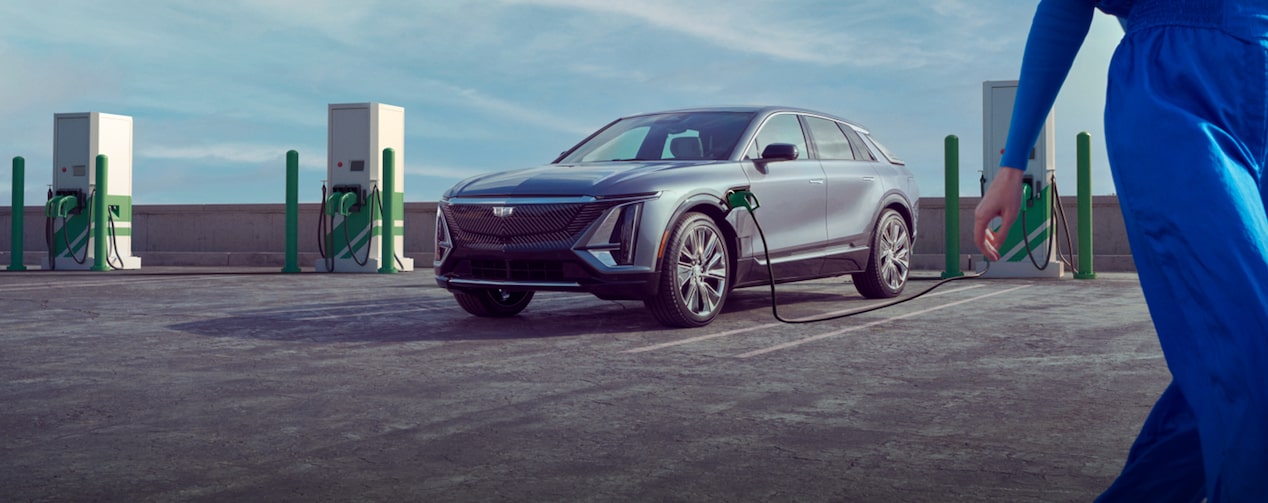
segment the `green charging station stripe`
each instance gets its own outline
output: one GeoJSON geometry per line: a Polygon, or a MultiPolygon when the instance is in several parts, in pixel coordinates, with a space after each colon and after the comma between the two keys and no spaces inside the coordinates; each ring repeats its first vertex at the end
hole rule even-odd
{"type": "Polygon", "coordinates": [[[371,233],[365,233],[365,229],[370,225],[372,219],[379,218],[377,208],[372,205],[364,205],[362,210],[350,214],[344,217],[342,221],[333,226],[328,237],[336,258],[341,259],[352,259],[354,252],[358,257],[364,254],[363,249],[369,246],[370,240],[381,232],[377,225],[371,233]],[[348,242],[350,238],[352,242],[350,247],[348,242]]]}
{"type": "MultiPolygon", "coordinates": [[[[67,217],[63,225],[54,229],[53,240],[53,252],[55,257],[70,257],[72,253],[77,257],[82,256],[84,250],[90,242],[91,221],[88,208],[78,208],[77,212],[67,217]],[[66,246],[66,241],[70,241],[70,250],[66,246]]],[[[111,216],[115,224],[113,234],[117,237],[129,237],[133,235],[131,224],[133,215],[132,196],[110,195],[106,197],[107,206],[118,208],[118,213],[111,216]]],[[[61,223],[61,218],[56,220],[61,223]]]]}
{"type": "MultiPolygon", "coordinates": [[[[364,255],[366,247],[370,246],[372,239],[383,236],[383,227],[382,216],[376,204],[366,204],[361,211],[352,213],[333,226],[328,235],[326,240],[337,259],[352,259],[355,252],[357,259],[364,255]],[[372,220],[379,220],[370,233],[365,233],[366,228],[372,220]],[[352,239],[352,246],[348,247],[348,239],[352,239]],[[347,226],[346,238],[343,229],[347,226]]],[[[392,204],[394,215],[399,216],[404,215],[404,192],[397,192],[392,204]]],[[[396,237],[404,236],[405,227],[403,219],[398,223],[394,223],[394,231],[396,237]]]]}

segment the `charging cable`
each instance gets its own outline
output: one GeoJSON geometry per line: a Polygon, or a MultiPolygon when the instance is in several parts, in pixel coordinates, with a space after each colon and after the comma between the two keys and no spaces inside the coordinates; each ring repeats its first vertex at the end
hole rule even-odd
{"type": "Polygon", "coordinates": [[[850,317],[887,308],[913,300],[929,293],[940,286],[953,281],[978,278],[985,274],[989,270],[990,262],[986,261],[986,269],[979,273],[944,279],[910,297],[895,300],[846,313],[829,316],[808,318],[786,319],[779,314],[774,275],[767,242],[762,228],[754,212],[760,205],[755,195],[750,191],[743,189],[733,189],[727,193],[725,203],[730,209],[741,208],[746,209],[751,217],[762,241],[763,253],[768,273],[771,299],[772,314],[778,321],[791,324],[813,323],[839,319],[850,317]]]}
{"type": "MultiPolygon", "coordinates": [[[[76,257],[74,251],[71,247],[70,235],[70,228],[68,224],[70,220],[70,216],[62,216],[62,231],[63,243],[70,258],[77,264],[81,265],[85,264],[89,251],[89,247],[86,240],[82,257],[76,257]]],[[[97,195],[94,188],[87,199],[89,202],[87,205],[87,224],[86,229],[91,229],[91,225],[93,221],[93,208],[96,204],[92,201],[97,195]]],[[[92,234],[86,231],[85,234],[92,234]]]]}
{"type": "MultiPolygon", "coordinates": [[[[375,199],[380,217],[384,215],[383,206],[383,199],[378,187],[377,185],[374,189],[375,199]]],[[[404,270],[405,268],[399,254],[394,253],[393,256],[398,269],[404,270]]],[[[394,227],[394,222],[384,222],[384,226],[390,225],[394,227]]],[[[382,237],[384,234],[380,233],[382,237]]]]}
{"type": "Polygon", "coordinates": [[[1067,248],[1072,251],[1074,247],[1069,226],[1069,222],[1065,215],[1064,206],[1061,202],[1056,179],[1051,181],[1051,197],[1049,209],[1051,215],[1048,239],[1045,244],[1046,250],[1043,265],[1039,264],[1034,255],[1034,251],[1030,244],[1030,230],[1027,225],[1027,208],[1034,206],[1034,201],[1043,197],[1037,195],[1029,182],[1023,186],[1023,197],[1024,201],[1019,218],[1021,222],[1023,239],[1028,257],[1035,268],[1040,271],[1044,271],[1053,262],[1053,249],[1057,249],[1057,259],[1073,272],[1078,273],[1077,266],[1060,251],[1060,240],[1058,234],[1058,227],[1063,228],[1066,239],[1067,248]],[[1056,245],[1052,244],[1055,239],[1056,245]]]}
{"type": "Polygon", "coordinates": [[[107,263],[112,270],[122,270],[127,267],[119,251],[120,249],[117,242],[117,234],[114,216],[114,211],[107,207],[107,211],[109,227],[110,248],[107,252],[107,263]],[[110,251],[114,251],[114,256],[117,261],[111,259],[110,251]]]}
{"type": "Polygon", "coordinates": [[[1024,202],[1021,209],[1021,213],[1020,217],[1022,230],[1022,239],[1030,261],[1035,268],[1040,271],[1044,271],[1052,262],[1052,252],[1053,248],[1052,243],[1054,229],[1050,225],[1048,235],[1048,239],[1045,244],[1045,258],[1041,266],[1035,257],[1030,242],[1030,231],[1027,225],[1028,216],[1026,210],[1034,205],[1034,201],[1042,197],[1036,194],[1030,182],[1023,185],[1023,196],[1024,202]]]}
{"type": "MultiPolygon", "coordinates": [[[[318,250],[322,259],[326,261],[327,268],[327,272],[334,272],[334,249],[329,250],[326,248],[333,248],[333,241],[327,232],[327,187],[323,179],[321,206],[321,210],[318,216],[318,250]]],[[[329,217],[331,233],[333,233],[333,213],[329,217]]]]}

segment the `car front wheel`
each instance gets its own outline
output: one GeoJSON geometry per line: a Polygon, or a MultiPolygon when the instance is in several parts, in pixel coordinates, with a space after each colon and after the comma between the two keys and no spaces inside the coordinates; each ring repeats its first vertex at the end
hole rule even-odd
{"type": "Polygon", "coordinates": [[[901,294],[907,281],[912,253],[912,241],[910,232],[905,221],[899,213],[892,209],[885,209],[881,216],[873,236],[871,251],[866,270],[852,275],[856,289],[866,298],[891,298],[901,294]]]}
{"type": "Polygon", "coordinates": [[[469,313],[476,316],[497,318],[514,316],[524,310],[533,298],[534,291],[509,291],[498,289],[475,289],[473,290],[455,290],[451,292],[461,307],[469,313]]]}
{"type": "Polygon", "coordinates": [[[709,324],[720,312],[729,292],[731,275],[729,252],[722,233],[714,221],[706,215],[694,212],[685,214],[678,222],[666,246],[661,264],[661,274],[658,294],[645,300],[645,304],[659,322],[675,327],[699,327],[709,324]]]}

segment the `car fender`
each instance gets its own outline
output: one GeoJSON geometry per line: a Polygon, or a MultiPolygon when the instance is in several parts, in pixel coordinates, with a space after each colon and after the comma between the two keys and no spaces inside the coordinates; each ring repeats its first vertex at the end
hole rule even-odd
{"type": "Polygon", "coordinates": [[[726,236],[731,253],[729,254],[732,267],[734,267],[736,250],[738,245],[735,231],[730,223],[725,218],[730,209],[725,202],[725,192],[710,190],[690,194],[679,199],[672,210],[664,221],[663,229],[659,237],[654,268],[656,272],[660,271],[665,247],[674,229],[674,224],[685,214],[692,211],[700,211],[710,216],[715,221],[726,236]]]}
{"type": "Polygon", "coordinates": [[[871,227],[869,234],[874,233],[876,224],[879,220],[881,214],[885,209],[897,206],[902,209],[899,211],[907,222],[913,242],[916,236],[917,213],[915,204],[907,199],[902,192],[895,190],[890,190],[881,198],[881,202],[876,208],[871,220],[871,227]]]}

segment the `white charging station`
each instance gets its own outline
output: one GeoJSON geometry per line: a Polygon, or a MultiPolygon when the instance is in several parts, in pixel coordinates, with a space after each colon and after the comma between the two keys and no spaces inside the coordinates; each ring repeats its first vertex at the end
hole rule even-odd
{"type": "Polygon", "coordinates": [[[54,114],[53,182],[50,192],[50,207],[56,201],[56,208],[46,208],[49,231],[49,254],[42,262],[43,269],[88,270],[95,264],[92,231],[91,204],[95,197],[104,197],[109,213],[107,235],[108,244],[107,261],[115,269],[139,269],[142,259],[131,255],[132,216],[133,119],[129,116],[91,112],[54,114]],[[107,155],[107,194],[97,194],[98,184],[95,161],[98,155],[107,155]]]}
{"type": "Polygon", "coordinates": [[[397,266],[400,271],[413,271],[413,259],[400,255],[404,248],[404,108],[380,103],[349,103],[328,105],[328,171],[322,217],[323,223],[324,256],[314,268],[320,272],[377,272],[381,265],[382,208],[383,170],[382,158],[384,149],[391,148],[395,153],[394,193],[392,209],[397,266]]]}
{"type": "MultiPolygon", "coordinates": [[[[1024,176],[1029,187],[1023,199],[1023,210],[1000,249],[1000,261],[992,263],[987,275],[991,277],[1048,277],[1059,278],[1064,275],[1064,265],[1057,255],[1057,244],[1052,227],[1052,184],[1055,174],[1055,136],[1054,115],[1050,112],[1046,118],[1035,145],[1029,154],[1024,176]]],[[[983,86],[983,153],[982,190],[989,186],[998,172],[1006,144],[1018,87],[1018,80],[1005,81],[984,81],[983,86]]]]}

